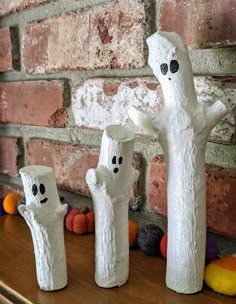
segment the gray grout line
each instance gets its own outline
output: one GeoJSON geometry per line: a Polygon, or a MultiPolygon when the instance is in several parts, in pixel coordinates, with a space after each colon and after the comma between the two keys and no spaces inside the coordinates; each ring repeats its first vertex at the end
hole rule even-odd
{"type": "Polygon", "coordinates": [[[20,81],[41,80],[47,80],[58,79],[62,80],[65,79],[71,81],[72,83],[76,83],[79,81],[91,78],[108,78],[112,77],[115,78],[144,77],[148,77],[153,76],[151,69],[147,67],[138,69],[122,70],[110,70],[106,69],[102,70],[78,71],[65,71],[56,73],[48,74],[39,74],[31,75],[24,72],[13,71],[2,73],[0,76],[0,81],[20,81]]]}
{"type": "MultiPolygon", "coordinates": [[[[93,147],[99,147],[101,142],[102,130],[81,129],[78,127],[54,128],[46,127],[40,127],[16,124],[0,124],[0,136],[5,137],[22,137],[24,142],[29,138],[37,138],[41,139],[59,141],[72,144],[78,144],[93,147]]],[[[231,168],[236,167],[236,144],[230,144],[228,145],[209,142],[208,141],[206,151],[206,163],[213,165],[221,166],[227,168],[231,168]]],[[[148,162],[157,155],[164,155],[158,141],[149,136],[145,136],[137,135],[135,142],[135,151],[141,153],[148,162]]]]}
{"type": "MultiPolygon", "coordinates": [[[[74,84],[81,80],[92,78],[107,78],[111,77],[115,78],[136,77],[154,77],[152,70],[147,66],[144,67],[137,69],[119,69],[115,70],[107,69],[102,69],[83,71],[74,70],[60,71],[56,73],[42,74],[28,74],[23,71],[12,71],[0,73],[0,81],[17,81],[40,80],[63,79],[69,80],[74,84]]],[[[192,62],[194,75],[197,76],[236,76],[236,48],[224,48],[220,49],[194,50],[190,51],[190,57],[192,62]]]]}
{"type": "Polygon", "coordinates": [[[6,184],[16,186],[18,187],[22,187],[21,178],[19,177],[13,177],[3,174],[0,173],[0,184],[6,184]]]}
{"type": "Polygon", "coordinates": [[[36,7],[31,8],[29,7],[16,13],[1,17],[0,23],[0,27],[13,26],[17,24],[23,25],[27,23],[36,22],[51,17],[78,11],[88,8],[108,3],[115,2],[115,0],[69,0],[71,1],[65,0],[58,0],[56,1],[52,1],[48,3],[42,4],[36,7]]]}

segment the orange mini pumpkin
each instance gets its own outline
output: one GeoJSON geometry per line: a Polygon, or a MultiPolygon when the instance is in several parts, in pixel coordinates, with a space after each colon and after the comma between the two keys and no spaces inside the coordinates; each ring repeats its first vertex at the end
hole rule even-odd
{"type": "Polygon", "coordinates": [[[136,244],[138,231],[138,227],[137,223],[131,220],[129,220],[129,247],[134,247],[136,244]]]}
{"type": "Polygon", "coordinates": [[[94,214],[94,210],[91,209],[86,215],[86,216],[88,219],[88,231],[86,232],[90,233],[94,233],[95,229],[95,221],[94,214]]]}
{"type": "Polygon", "coordinates": [[[68,230],[77,234],[94,233],[95,229],[94,211],[85,206],[84,207],[72,209],[68,214],[65,219],[65,225],[68,230]]]}
{"type": "Polygon", "coordinates": [[[85,214],[79,213],[78,214],[77,213],[73,219],[73,232],[74,232],[81,235],[82,234],[86,234],[88,231],[88,219],[85,214]]]}
{"type": "Polygon", "coordinates": [[[162,256],[166,259],[167,257],[167,245],[168,237],[167,233],[165,233],[162,238],[160,242],[160,251],[162,256]]]}
{"type": "Polygon", "coordinates": [[[68,230],[72,232],[73,230],[73,220],[76,214],[77,215],[79,212],[78,208],[75,208],[71,210],[67,215],[65,219],[65,225],[68,230]]]}
{"type": "Polygon", "coordinates": [[[22,197],[20,194],[13,192],[14,193],[9,193],[4,199],[3,204],[3,208],[8,214],[13,215],[18,213],[18,210],[17,205],[20,199],[21,201],[22,197]]]}

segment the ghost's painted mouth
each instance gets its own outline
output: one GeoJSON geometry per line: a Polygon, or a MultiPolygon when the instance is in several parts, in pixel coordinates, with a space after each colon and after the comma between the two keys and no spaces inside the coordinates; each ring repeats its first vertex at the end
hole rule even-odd
{"type": "Polygon", "coordinates": [[[171,80],[171,78],[167,78],[170,80],[171,80]]]}
{"type": "Polygon", "coordinates": [[[48,198],[46,198],[42,200],[41,199],[40,203],[43,204],[47,202],[48,198]]]}
{"type": "Polygon", "coordinates": [[[119,169],[117,168],[116,167],[113,171],[114,173],[118,173],[119,169]]]}

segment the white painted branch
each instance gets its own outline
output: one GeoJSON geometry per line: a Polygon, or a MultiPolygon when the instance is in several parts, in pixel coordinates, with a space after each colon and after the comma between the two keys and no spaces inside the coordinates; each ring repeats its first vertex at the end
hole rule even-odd
{"type": "Polygon", "coordinates": [[[129,264],[128,220],[128,208],[129,196],[132,185],[138,178],[138,171],[132,168],[132,161],[134,141],[135,135],[127,128],[117,125],[113,125],[105,129],[103,134],[100,152],[100,156],[97,169],[91,169],[87,171],[86,180],[92,195],[95,215],[95,233],[96,237],[95,260],[95,281],[101,287],[108,288],[122,285],[128,280],[129,264]]]}
{"type": "Polygon", "coordinates": [[[148,130],[153,129],[158,133],[160,142],[164,151],[167,170],[168,229],[168,245],[167,260],[166,283],[169,288],[181,293],[195,293],[202,289],[205,261],[206,223],[205,149],[209,133],[214,126],[227,112],[226,107],[219,101],[208,107],[204,104],[198,103],[194,86],[191,64],[186,49],[177,33],[158,32],[148,38],[147,42],[149,49],[149,64],[161,84],[164,98],[164,108],[161,112],[153,114],[144,120],[145,113],[136,108],[129,111],[130,116],[136,124],[148,130]],[[147,120],[151,126],[146,124],[147,120]]]}
{"type": "Polygon", "coordinates": [[[60,202],[56,185],[54,174],[52,168],[41,166],[28,166],[21,169],[20,174],[22,179],[26,200],[26,205],[19,206],[19,211],[26,221],[31,231],[33,241],[36,265],[37,278],[40,289],[48,291],[56,290],[64,288],[67,284],[67,271],[65,250],[64,241],[64,218],[67,208],[66,203],[62,206],[60,202]]]}
{"type": "Polygon", "coordinates": [[[206,108],[206,116],[207,126],[211,129],[224,117],[227,111],[225,106],[221,101],[217,100],[211,105],[206,108]]]}
{"type": "MultiPolygon", "coordinates": [[[[133,106],[129,109],[128,113],[130,117],[132,117],[133,122],[138,126],[151,134],[156,137],[158,136],[158,130],[153,127],[153,119],[157,118],[156,117],[151,115],[151,114],[146,112],[139,108],[134,106],[133,106]]],[[[156,116],[158,115],[157,113],[156,116]]]]}

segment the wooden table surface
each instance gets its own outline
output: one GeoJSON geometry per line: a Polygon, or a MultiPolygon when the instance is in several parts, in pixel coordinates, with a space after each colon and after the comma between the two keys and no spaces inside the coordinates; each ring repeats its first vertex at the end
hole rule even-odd
{"type": "Polygon", "coordinates": [[[191,304],[198,303],[203,304],[236,303],[236,299],[217,294],[206,288],[200,293],[193,295],[180,295],[170,290],[165,287],[165,260],[160,257],[147,257],[139,250],[130,250],[130,273],[128,283],[119,288],[107,289],[100,288],[95,284],[94,277],[94,235],[87,235],[81,236],[65,231],[65,237],[68,271],[68,286],[63,290],[52,292],[41,291],[38,287],[36,277],[34,256],[32,242],[30,232],[24,220],[19,216],[12,216],[8,215],[0,218],[0,303],[14,303],[61,304],[127,304],[180,304],[187,303],[191,304]],[[3,299],[8,298],[10,302],[3,299]]]}

